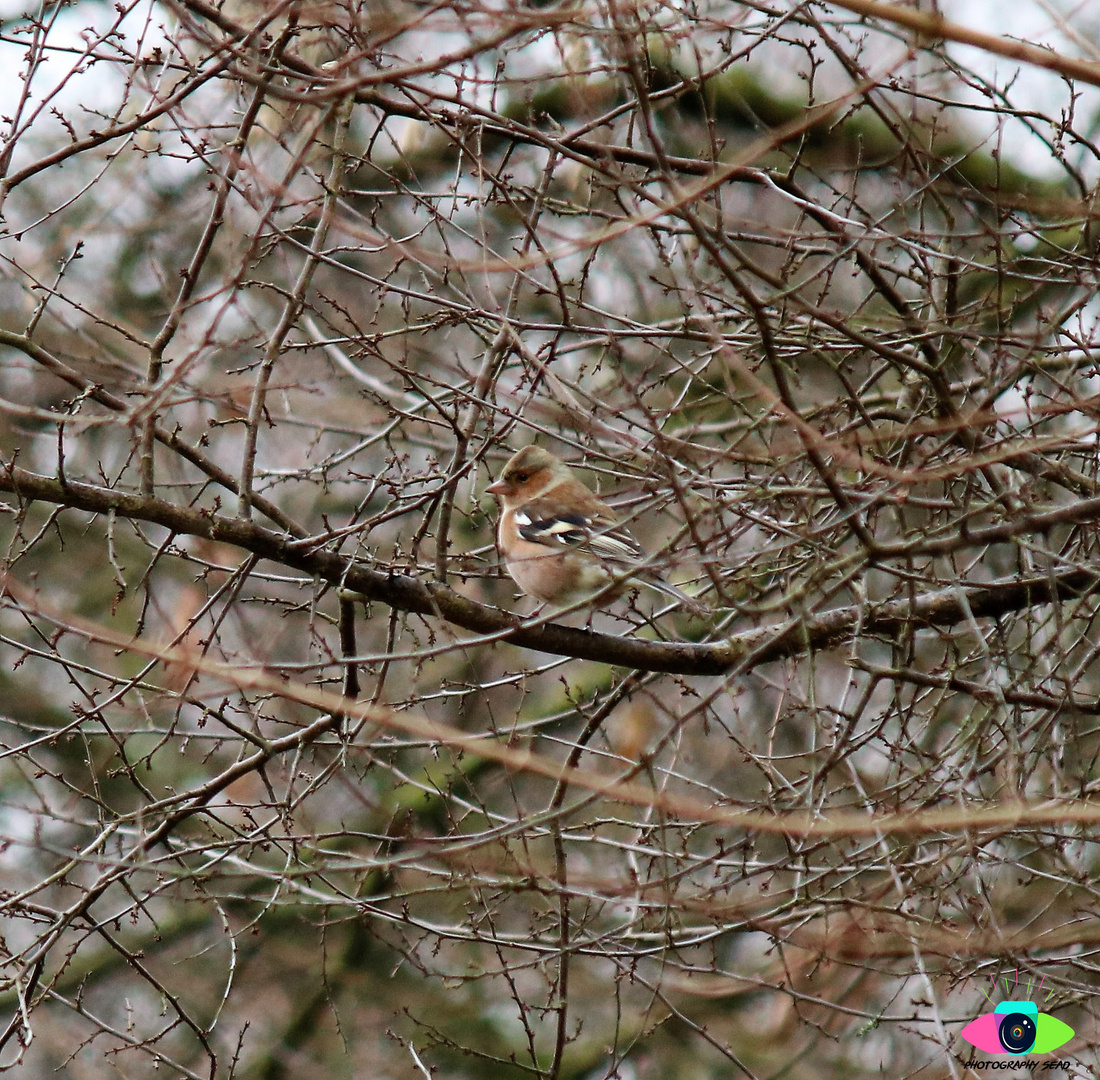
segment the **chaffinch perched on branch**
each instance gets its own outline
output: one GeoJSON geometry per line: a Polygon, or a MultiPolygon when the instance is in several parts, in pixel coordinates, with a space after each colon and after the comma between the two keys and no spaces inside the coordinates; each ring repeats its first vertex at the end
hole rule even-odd
{"type": "Polygon", "coordinates": [[[614,599],[631,584],[640,583],[670,596],[697,613],[704,610],[698,601],[666,581],[654,570],[644,565],[645,552],[618,519],[614,511],[578,479],[570,468],[546,450],[532,445],[518,451],[506,464],[499,479],[485,489],[499,499],[503,508],[496,537],[510,575],[525,595],[563,607],[599,596],[603,603],[614,599]]]}

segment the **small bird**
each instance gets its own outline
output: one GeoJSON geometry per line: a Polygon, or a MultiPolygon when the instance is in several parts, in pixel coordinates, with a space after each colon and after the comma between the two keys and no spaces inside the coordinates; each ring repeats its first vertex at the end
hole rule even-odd
{"type": "Polygon", "coordinates": [[[576,477],[570,468],[547,450],[530,445],[516,452],[505,466],[499,479],[485,489],[499,499],[503,508],[496,537],[510,575],[525,595],[563,607],[597,598],[601,601],[614,600],[630,584],[641,583],[678,600],[696,613],[702,610],[700,603],[645,565],[645,552],[618,519],[614,511],[576,477]]]}

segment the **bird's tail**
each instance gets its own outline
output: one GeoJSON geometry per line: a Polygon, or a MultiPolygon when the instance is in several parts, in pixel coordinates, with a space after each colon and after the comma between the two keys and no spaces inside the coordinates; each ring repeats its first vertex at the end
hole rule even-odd
{"type": "Polygon", "coordinates": [[[700,600],[655,574],[639,574],[637,579],[654,590],[676,600],[685,608],[697,615],[704,616],[711,614],[713,609],[700,600]]]}

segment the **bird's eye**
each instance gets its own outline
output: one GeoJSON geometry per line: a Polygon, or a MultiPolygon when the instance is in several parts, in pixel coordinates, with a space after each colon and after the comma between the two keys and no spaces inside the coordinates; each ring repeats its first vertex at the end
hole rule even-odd
{"type": "Polygon", "coordinates": [[[525,472],[520,472],[513,475],[516,482],[521,484],[526,482],[529,478],[529,474],[525,472]]]}

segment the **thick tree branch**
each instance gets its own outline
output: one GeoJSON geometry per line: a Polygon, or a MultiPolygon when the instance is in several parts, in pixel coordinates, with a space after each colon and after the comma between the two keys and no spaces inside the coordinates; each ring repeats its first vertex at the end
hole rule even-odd
{"type": "MultiPolygon", "coordinates": [[[[131,409],[123,398],[103,387],[92,383],[77,371],[26,335],[14,333],[0,328],[0,344],[19,351],[67,384],[113,412],[127,416],[131,415],[131,409]]],[[[176,432],[155,424],[153,431],[155,440],[194,466],[216,483],[235,494],[240,494],[237,482],[234,477],[194,447],[186,443],[176,432]]],[[[278,525],[295,535],[304,535],[304,531],[277,506],[261,495],[253,493],[251,503],[278,525]]]]}
{"type": "Polygon", "coordinates": [[[344,555],[322,549],[326,536],[300,540],[247,521],[199,509],[184,508],[156,498],[40,475],[7,463],[0,472],[0,488],[25,501],[39,500],[95,514],[109,513],[157,524],[177,534],[198,536],[233,545],[403,611],[439,617],[459,627],[528,649],[650,671],[702,676],[736,675],[762,664],[836,646],[855,634],[897,636],[909,627],[952,626],[973,618],[991,617],[1100,591],[1100,574],[1090,569],[1065,569],[1042,576],[957,586],[919,594],[916,599],[852,605],[740,633],[716,643],[659,642],[604,634],[558,625],[527,626],[514,614],[470,600],[443,585],[370,568],[344,555]]]}

